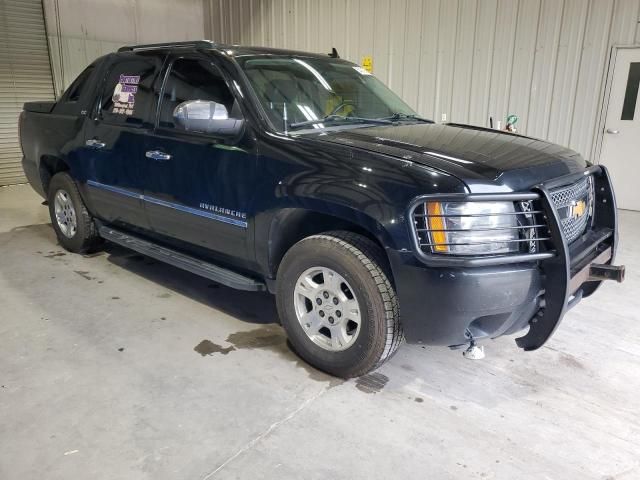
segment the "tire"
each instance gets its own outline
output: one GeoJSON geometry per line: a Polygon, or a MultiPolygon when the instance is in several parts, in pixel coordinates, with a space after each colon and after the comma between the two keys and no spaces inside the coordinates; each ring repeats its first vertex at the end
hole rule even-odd
{"type": "Polygon", "coordinates": [[[282,324],[296,353],[308,363],[321,370],[338,377],[347,378],[361,376],[379,367],[394,354],[403,339],[398,303],[385,255],[379,246],[364,236],[347,231],[333,231],[304,238],[288,250],[279,267],[277,279],[277,307],[282,324]],[[339,321],[337,316],[339,307],[346,309],[339,321]],[[324,299],[325,286],[330,296],[324,299]],[[340,332],[334,336],[334,331],[340,332]]]}
{"type": "Polygon", "coordinates": [[[54,175],[49,183],[48,200],[49,211],[53,227],[60,245],[67,250],[76,253],[84,253],[97,246],[100,241],[93,218],[89,213],[80,195],[76,184],[69,174],[65,172],[61,172],[54,175]],[[60,213],[55,213],[58,208],[60,213]],[[57,195],[59,200],[56,200],[57,195]]]}

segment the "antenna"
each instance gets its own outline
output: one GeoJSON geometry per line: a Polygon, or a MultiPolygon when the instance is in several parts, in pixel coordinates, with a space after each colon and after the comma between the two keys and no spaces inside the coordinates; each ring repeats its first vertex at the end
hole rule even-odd
{"type": "Polygon", "coordinates": [[[334,58],[340,58],[339,54],[338,53],[336,48],[334,47],[333,46],[331,53],[328,54],[329,57],[334,58]]]}

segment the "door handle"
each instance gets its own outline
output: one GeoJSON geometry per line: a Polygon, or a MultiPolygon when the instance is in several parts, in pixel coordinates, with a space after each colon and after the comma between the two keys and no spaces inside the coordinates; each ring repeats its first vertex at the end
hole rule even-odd
{"type": "Polygon", "coordinates": [[[85,142],[85,143],[88,147],[96,149],[101,149],[105,147],[106,145],[105,143],[97,139],[90,139],[85,142]]]}
{"type": "Polygon", "coordinates": [[[611,134],[619,134],[619,130],[612,129],[608,129],[607,128],[606,133],[611,134]]]}
{"type": "Polygon", "coordinates": [[[158,150],[150,150],[145,153],[145,157],[158,161],[166,161],[171,159],[173,157],[169,154],[158,150]]]}

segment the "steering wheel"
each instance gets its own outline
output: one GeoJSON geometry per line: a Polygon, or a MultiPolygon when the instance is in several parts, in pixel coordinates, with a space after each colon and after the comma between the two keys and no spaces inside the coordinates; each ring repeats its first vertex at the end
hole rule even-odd
{"type": "Polygon", "coordinates": [[[344,101],[343,101],[334,108],[328,116],[332,116],[335,115],[341,110],[347,106],[355,106],[354,102],[350,100],[346,100],[344,101]]]}

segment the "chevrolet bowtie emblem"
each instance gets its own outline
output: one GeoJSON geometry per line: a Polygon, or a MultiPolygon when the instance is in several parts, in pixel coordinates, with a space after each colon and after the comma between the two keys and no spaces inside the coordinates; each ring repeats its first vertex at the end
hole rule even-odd
{"type": "Polygon", "coordinates": [[[586,203],[583,199],[579,201],[574,201],[569,207],[569,217],[574,218],[572,219],[577,219],[581,217],[585,214],[586,210],[586,203]]]}

